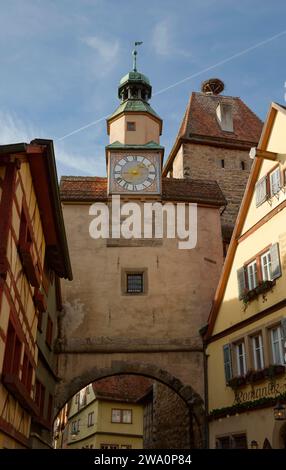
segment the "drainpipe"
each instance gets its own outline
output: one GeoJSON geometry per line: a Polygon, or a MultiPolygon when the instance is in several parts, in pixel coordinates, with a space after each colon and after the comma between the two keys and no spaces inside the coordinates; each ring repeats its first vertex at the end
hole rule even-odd
{"type": "Polygon", "coordinates": [[[206,345],[204,343],[204,392],[205,398],[204,396],[205,402],[205,411],[206,415],[205,420],[205,447],[209,449],[209,425],[208,421],[209,407],[208,386],[208,356],[206,353],[206,345]]]}
{"type": "Polygon", "coordinates": [[[204,392],[205,414],[204,438],[205,448],[209,449],[209,426],[208,421],[209,407],[208,386],[208,356],[206,353],[206,348],[207,346],[204,340],[204,336],[207,330],[208,326],[208,324],[204,325],[199,331],[200,334],[202,338],[203,346],[203,355],[204,377],[204,392]]]}

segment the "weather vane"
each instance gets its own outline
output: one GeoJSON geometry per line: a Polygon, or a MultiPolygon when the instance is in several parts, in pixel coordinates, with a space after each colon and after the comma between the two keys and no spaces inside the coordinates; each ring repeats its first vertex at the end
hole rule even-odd
{"type": "Polygon", "coordinates": [[[136,72],[137,72],[137,67],[136,60],[137,52],[136,47],[141,45],[144,43],[141,41],[137,41],[133,44],[135,44],[135,48],[132,52],[133,58],[133,71],[136,72]]]}

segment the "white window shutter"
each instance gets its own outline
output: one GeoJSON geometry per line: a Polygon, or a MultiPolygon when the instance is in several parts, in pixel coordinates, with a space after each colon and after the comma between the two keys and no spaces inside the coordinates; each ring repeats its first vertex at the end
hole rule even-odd
{"type": "Polygon", "coordinates": [[[281,270],[280,258],[279,253],[279,245],[280,244],[276,243],[272,245],[270,249],[271,263],[271,274],[272,280],[276,279],[280,277],[282,273],[281,270]]]}
{"type": "Polygon", "coordinates": [[[266,201],[268,196],[267,191],[267,178],[266,176],[262,178],[256,183],[255,191],[256,193],[256,207],[260,206],[262,203],[266,201]]]}
{"type": "Polygon", "coordinates": [[[238,294],[239,300],[241,300],[246,291],[246,284],[245,269],[246,268],[242,267],[241,268],[237,270],[238,289],[238,294]]]}
{"type": "Polygon", "coordinates": [[[270,174],[270,177],[271,191],[273,195],[277,194],[280,190],[281,186],[281,182],[280,169],[278,168],[270,174]]]}

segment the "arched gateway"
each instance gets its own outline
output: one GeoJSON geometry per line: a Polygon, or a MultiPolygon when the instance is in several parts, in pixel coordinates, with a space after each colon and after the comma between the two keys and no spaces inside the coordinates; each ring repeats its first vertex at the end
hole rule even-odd
{"type": "Polygon", "coordinates": [[[159,368],[158,366],[141,362],[115,361],[111,360],[111,366],[100,369],[96,367],[85,369],[82,374],[67,382],[62,382],[57,388],[57,393],[55,407],[55,414],[57,414],[67,401],[81,389],[91,382],[116,375],[138,375],[147,377],[157,381],[167,386],[181,398],[185,403],[189,411],[191,427],[189,431],[190,437],[190,447],[200,448],[205,446],[205,416],[203,402],[200,396],[193,390],[191,386],[185,385],[177,378],[172,375],[165,370],[159,368]]]}
{"type": "MultiPolygon", "coordinates": [[[[110,141],[106,148],[107,177],[62,177],[60,189],[74,279],[63,284],[64,311],[59,326],[59,338],[57,346],[60,382],[57,388],[57,410],[73,395],[89,382],[116,374],[141,374],[157,380],[171,388],[186,402],[192,416],[193,437],[192,446],[202,447],[204,436],[204,367],[203,348],[199,330],[206,322],[223,261],[220,216],[220,209],[226,202],[216,182],[203,180],[162,178],[162,165],[164,149],[160,144],[162,121],[148,103],[152,90],[149,79],[135,69],[121,79],[118,91],[121,104],[106,122],[110,141]],[[179,232],[178,225],[184,214],[185,235],[179,232]],[[156,204],[145,218],[145,203],[156,204]],[[162,236],[157,232],[161,220],[163,231],[162,236]],[[140,219],[129,219],[136,213],[140,219]]],[[[95,170],[98,163],[95,158],[95,170]]]]}

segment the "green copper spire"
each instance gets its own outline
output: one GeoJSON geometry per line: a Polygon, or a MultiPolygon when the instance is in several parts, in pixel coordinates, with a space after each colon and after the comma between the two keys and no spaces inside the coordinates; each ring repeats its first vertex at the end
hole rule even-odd
{"type": "Polygon", "coordinates": [[[132,51],[133,59],[133,69],[121,78],[118,89],[118,98],[122,101],[115,111],[108,119],[112,118],[119,114],[129,112],[146,113],[150,114],[159,119],[161,118],[157,114],[151,107],[148,102],[152,95],[152,87],[147,76],[137,70],[137,47],[144,43],[141,41],[136,41],[134,50],[132,51]]]}
{"type": "Polygon", "coordinates": [[[143,44],[143,42],[141,41],[136,41],[135,44],[135,48],[132,52],[133,58],[133,71],[136,72],[137,72],[137,52],[136,47],[143,44]]]}

